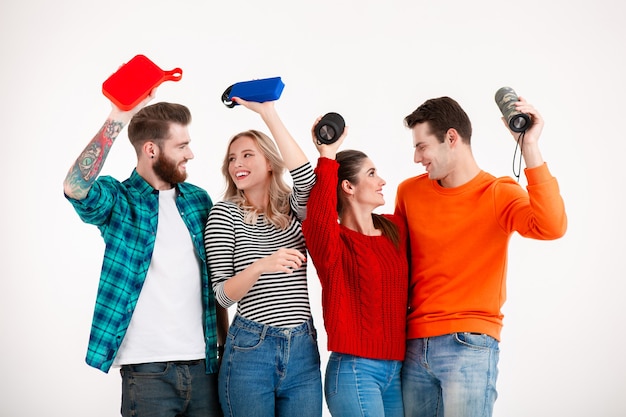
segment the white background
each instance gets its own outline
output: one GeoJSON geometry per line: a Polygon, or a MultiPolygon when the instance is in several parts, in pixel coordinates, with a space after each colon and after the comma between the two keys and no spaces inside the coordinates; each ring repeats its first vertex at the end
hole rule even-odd
{"type": "MultiPolygon", "coordinates": [[[[511,238],[509,270],[496,416],[625,416],[626,359],[624,353],[624,182],[625,137],[623,127],[625,55],[624,5],[616,0],[576,1],[356,1],[209,1],[113,0],[109,2],[21,0],[0,4],[0,76],[3,198],[0,232],[2,246],[0,268],[0,416],[119,416],[120,379],[115,369],[108,375],[87,366],[84,359],[104,244],[96,228],[82,223],[62,195],[62,183],[68,168],[104,122],[111,105],[101,93],[101,83],[121,65],[137,54],[145,54],[163,69],[183,68],[182,81],[162,84],[156,100],[186,103],[195,117],[190,128],[195,159],[189,165],[189,181],[206,188],[215,201],[221,200],[224,183],[219,170],[227,141],[234,133],[251,128],[265,129],[257,115],[243,108],[227,109],[220,101],[221,92],[231,83],[280,75],[287,86],[276,106],[286,124],[315,164],[316,153],[308,133],[315,118],[331,110],[343,114],[351,131],[344,145],[366,151],[387,181],[385,213],[392,211],[396,185],[403,179],[424,171],[412,162],[411,132],[403,126],[403,118],[428,98],[447,95],[459,100],[474,124],[473,148],[480,167],[498,176],[511,175],[515,144],[503,126],[493,96],[498,87],[510,85],[540,110],[547,121],[540,145],[549,167],[560,183],[569,218],[568,233],[560,240],[548,242],[525,240],[516,235],[511,238]]],[[[124,131],[111,151],[103,172],[125,180],[137,161],[124,131]]],[[[311,299],[320,333],[320,346],[325,368],[326,340],[321,317],[319,282],[313,272],[310,278],[311,299]]]]}

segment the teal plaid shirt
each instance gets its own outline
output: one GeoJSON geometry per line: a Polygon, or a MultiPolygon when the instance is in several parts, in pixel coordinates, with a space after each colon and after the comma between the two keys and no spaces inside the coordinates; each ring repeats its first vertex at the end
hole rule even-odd
{"type": "MultiPolygon", "coordinates": [[[[71,203],[83,222],[96,225],[100,230],[106,245],[94,312],[86,360],[89,365],[105,372],[109,371],[127,330],[150,264],[156,237],[158,214],[158,191],[151,186],[134,170],[129,178],[122,183],[109,176],[99,177],[83,200],[77,200],[66,197],[71,203]]],[[[189,232],[201,263],[207,372],[214,373],[218,370],[215,298],[209,282],[203,238],[203,231],[212,202],[206,191],[188,183],[177,184],[178,194],[175,202],[189,232]]]]}

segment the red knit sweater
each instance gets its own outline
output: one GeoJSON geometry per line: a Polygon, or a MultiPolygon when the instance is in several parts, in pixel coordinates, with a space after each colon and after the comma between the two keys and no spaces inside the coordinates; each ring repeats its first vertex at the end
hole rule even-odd
{"type": "Polygon", "coordinates": [[[408,263],[406,255],[406,235],[403,222],[393,215],[385,216],[396,223],[400,229],[401,242],[398,249],[386,236],[367,236],[338,224],[336,187],[338,163],[328,158],[319,158],[316,170],[317,180],[309,199],[306,219],[303,223],[303,229],[308,249],[322,286],[322,299],[324,323],[328,337],[328,350],[367,358],[393,360],[403,360],[405,351],[408,286],[408,263]]]}

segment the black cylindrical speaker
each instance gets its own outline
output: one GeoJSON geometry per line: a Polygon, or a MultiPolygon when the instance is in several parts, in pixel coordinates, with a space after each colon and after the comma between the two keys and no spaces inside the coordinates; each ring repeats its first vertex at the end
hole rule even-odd
{"type": "Polygon", "coordinates": [[[515,103],[519,101],[519,98],[513,89],[509,87],[502,87],[495,93],[495,101],[498,106],[508,125],[511,130],[518,133],[526,131],[531,126],[531,119],[527,114],[519,112],[515,108],[515,103]]]}
{"type": "Polygon", "coordinates": [[[337,113],[331,112],[323,116],[315,128],[315,133],[318,144],[332,144],[342,135],[345,127],[345,122],[342,116],[337,113]]]}

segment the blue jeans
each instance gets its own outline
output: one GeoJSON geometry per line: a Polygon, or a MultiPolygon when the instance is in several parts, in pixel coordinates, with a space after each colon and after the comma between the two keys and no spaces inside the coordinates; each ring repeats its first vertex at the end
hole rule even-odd
{"type": "Polygon", "coordinates": [[[230,326],[219,376],[218,388],[221,405],[225,416],[250,417],[273,417],[277,416],[294,417],[320,417],[322,413],[322,390],[319,353],[317,345],[317,333],[311,319],[294,328],[281,328],[260,324],[237,315],[230,326]]]}
{"type": "Polygon", "coordinates": [[[173,417],[178,415],[188,417],[221,417],[221,412],[217,392],[217,374],[205,374],[205,360],[196,361],[162,362],[128,365],[123,365],[120,370],[122,378],[122,399],[121,414],[125,417],[173,417]]]}
{"type": "Polygon", "coordinates": [[[407,350],[402,372],[402,389],[406,417],[491,417],[497,396],[496,383],[498,373],[499,345],[497,340],[484,334],[466,333],[455,333],[441,336],[417,339],[408,339],[407,350]]]}
{"type": "Polygon", "coordinates": [[[332,352],[327,365],[325,379],[325,389],[326,401],[331,415],[345,417],[403,417],[403,410],[401,383],[401,374],[402,362],[391,360],[369,359],[356,356],[332,352]]]}

